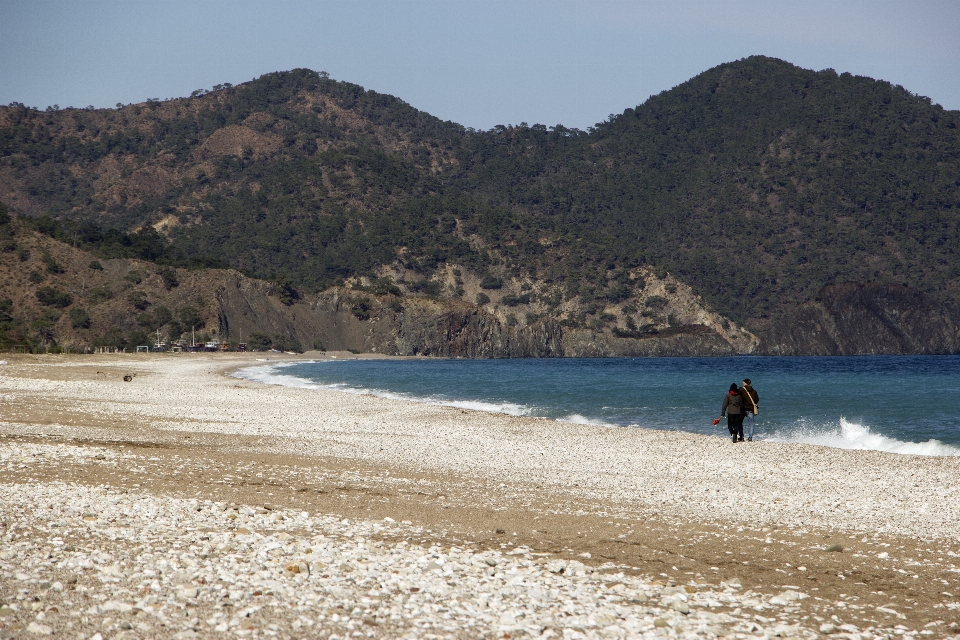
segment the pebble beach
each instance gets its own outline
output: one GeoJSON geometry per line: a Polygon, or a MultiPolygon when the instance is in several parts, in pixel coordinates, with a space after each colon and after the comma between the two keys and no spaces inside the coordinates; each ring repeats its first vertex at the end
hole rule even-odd
{"type": "Polygon", "coordinates": [[[760,442],[733,445],[726,438],[639,429],[597,427],[463,410],[333,391],[264,384],[239,371],[275,363],[243,354],[121,355],[109,356],[14,356],[0,367],[0,629],[1,637],[134,638],[274,637],[283,638],[436,638],[825,637],[865,638],[960,637],[960,458],[912,456],[760,442]]]}

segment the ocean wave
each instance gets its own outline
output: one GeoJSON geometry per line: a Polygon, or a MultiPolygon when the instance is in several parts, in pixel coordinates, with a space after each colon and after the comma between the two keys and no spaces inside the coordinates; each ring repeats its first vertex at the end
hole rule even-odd
{"type": "Polygon", "coordinates": [[[262,383],[284,386],[313,389],[319,389],[323,387],[311,380],[281,373],[282,364],[273,364],[269,365],[261,365],[242,369],[231,374],[235,377],[262,383]]]}
{"type": "Polygon", "coordinates": [[[387,399],[410,401],[437,406],[442,406],[493,413],[501,413],[516,416],[528,416],[533,414],[533,408],[525,405],[506,402],[496,402],[476,400],[457,400],[432,396],[419,396],[412,394],[367,387],[354,387],[341,383],[322,384],[308,379],[282,373],[281,368],[303,363],[280,364],[251,367],[239,370],[232,375],[236,377],[268,384],[320,390],[332,390],[359,395],[370,395],[387,399]]]}
{"type": "Polygon", "coordinates": [[[856,450],[874,450],[900,454],[932,456],[960,456],[960,447],[944,443],[933,438],[925,442],[907,442],[872,432],[868,426],[852,422],[841,416],[837,425],[825,425],[819,426],[801,425],[787,433],[779,433],[764,439],[775,442],[812,444],[836,448],[856,450]]]}
{"type": "MultiPolygon", "coordinates": [[[[552,416],[560,422],[602,427],[638,427],[637,424],[617,424],[603,419],[577,413],[562,414],[562,407],[536,406],[491,399],[457,399],[436,395],[420,395],[370,387],[351,386],[345,383],[322,383],[286,373],[284,369],[301,363],[273,363],[246,368],[236,372],[233,376],[262,383],[316,390],[331,390],[361,395],[371,395],[383,398],[470,410],[519,416],[552,416]]],[[[812,444],[836,448],[855,450],[874,450],[907,455],[942,456],[960,456],[960,447],[932,439],[925,442],[908,442],[871,431],[870,427],[841,417],[837,422],[815,423],[801,419],[791,425],[782,425],[761,439],[775,442],[812,444]]],[[[661,425],[653,428],[689,430],[678,426],[661,425]]],[[[327,365],[336,366],[341,363],[334,361],[316,361],[327,365]]]]}
{"type": "Polygon", "coordinates": [[[592,426],[615,427],[622,426],[596,418],[592,418],[579,414],[571,414],[555,419],[559,422],[564,422],[592,426]]]}

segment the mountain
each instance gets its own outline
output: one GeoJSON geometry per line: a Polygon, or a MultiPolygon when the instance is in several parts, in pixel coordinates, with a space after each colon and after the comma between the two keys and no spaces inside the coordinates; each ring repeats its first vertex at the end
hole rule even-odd
{"type": "MultiPolygon", "coordinates": [[[[723,323],[719,316],[705,312],[686,288],[668,280],[650,286],[681,289],[667,305],[678,315],[679,325],[661,332],[648,328],[628,337],[571,329],[548,317],[519,323],[464,301],[427,295],[407,295],[385,278],[347,288],[335,287],[311,296],[302,296],[286,281],[266,281],[249,278],[234,270],[209,268],[184,269],[126,257],[102,258],[37,231],[34,220],[12,217],[0,208],[0,349],[34,352],[53,349],[81,352],[107,346],[128,349],[182,339],[187,342],[217,340],[234,345],[243,341],[253,349],[305,350],[310,348],[375,352],[396,355],[431,355],[453,357],[548,357],[571,356],[733,354],[738,346],[749,346],[748,339],[733,326],[712,330],[703,323],[723,323]]],[[[101,243],[101,253],[148,251],[149,246],[121,235],[101,243]]],[[[469,276],[463,286],[479,292],[479,281],[469,276]]],[[[510,294],[490,291],[500,302],[510,294]]]]}
{"type": "Polygon", "coordinates": [[[319,336],[321,320],[304,305],[288,305],[276,283],[253,280],[229,269],[179,269],[127,258],[102,259],[37,232],[22,221],[4,214],[0,218],[0,349],[33,352],[60,348],[74,351],[88,351],[104,345],[130,349],[183,337],[200,341],[219,339],[250,342],[262,347],[297,349],[310,348],[319,336]]]}
{"type": "MultiPolygon", "coordinates": [[[[813,72],[770,58],[754,57],[719,66],[585,131],[525,124],[477,132],[433,117],[393,98],[307,70],[273,73],[236,87],[224,86],[186,98],[122,106],[113,110],[70,109],[41,112],[18,105],[0,107],[0,196],[28,227],[105,259],[141,259],[172,268],[226,267],[300,297],[304,304],[338,292],[396,288],[406,302],[484,314],[514,332],[552,321],[564,334],[565,353],[607,355],[640,349],[641,340],[707,330],[739,352],[809,343],[794,336],[785,342],[784,322],[828,286],[849,282],[871,287],[902,286],[948,315],[960,297],[960,130],[960,116],[890,83],[828,71],[813,72]]],[[[416,334],[412,326],[395,324],[388,331],[416,334]]],[[[907,340],[901,349],[927,349],[907,340]]]]}
{"type": "Polygon", "coordinates": [[[940,303],[919,292],[897,284],[875,284],[843,283],[824,287],[814,299],[797,307],[769,327],[755,353],[769,355],[853,355],[942,354],[960,353],[960,309],[956,305],[940,303]]]}

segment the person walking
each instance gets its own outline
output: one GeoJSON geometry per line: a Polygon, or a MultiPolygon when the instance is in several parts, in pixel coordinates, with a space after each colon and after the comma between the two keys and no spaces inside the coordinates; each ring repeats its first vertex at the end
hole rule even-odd
{"type": "Polygon", "coordinates": [[[743,400],[744,420],[747,424],[747,441],[752,441],[753,439],[755,424],[755,417],[759,412],[759,396],[755,389],[752,388],[750,379],[746,377],[743,381],[743,386],[738,390],[743,400]]]}
{"type": "Polygon", "coordinates": [[[743,399],[740,394],[736,383],[731,384],[729,392],[725,394],[721,409],[721,418],[726,414],[728,422],[728,430],[731,436],[733,442],[741,442],[744,440],[743,427],[743,399]]]}

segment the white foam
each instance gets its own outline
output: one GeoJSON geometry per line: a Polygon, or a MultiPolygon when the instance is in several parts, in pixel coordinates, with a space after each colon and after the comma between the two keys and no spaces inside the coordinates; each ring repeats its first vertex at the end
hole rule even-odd
{"type": "Polygon", "coordinates": [[[563,422],[593,426],[614,427],[621,426],[598,419],[586,417],[580,414],[571,414],[557,419],[558,422],[563,422]]]}
{"type": "Polygon", "coordinates": [[[516,416],[524,416],[531,415],[533,409],[529,406],[510,403],[492,403],[480,401],[450,401],[429,399],[425,401],[431,404],[437,404],[471,410],[488,412],[503,413],[516,416]]]}
{"type": "Polygon", "coordinates": [[[282,365],[263,365],[242,369],[234,373],[233,376],[239,378],[269,384],[302,388],[317,389],[322,387],[307,379],[301,378],[295,376],[283,374],[278,371],[282,365]]]}
{"type": "Polygon", "coordinates": [[[360,395],[372,395],[386,399],[412,401],[437,406],[445,406],[463,409],[520,416],[532,415],[533,407],[513,403],[499,403],[474,400],[456,400],[434,397],[424,397],[374,388],[352,387],[342,383],[320,384],[310,380],[282,373],[278,370],[284,367],[302,363],[298,363],[253,367],[239,370],[232,375],[236,377],[268,384],[300,388],[333,390],[360,395]]]}
{"type": "Polygon", "coordinates": [[[960,447],[950,445],[934,439],[919,443],[901,441],[894,438],[871,432],[869,427],[849,421],[841,416],[836,427],[802,427],[787,435],[776,435],[765,439],[772,441],[813,444],[837,448],[859,450],[872,450],[911,455],[938,456],[960,456],[960,447]]]}
{"type": "MultiPolygon", "coordinates": [[[[766,441],[812,444],[836,448],[856,450],[874,450],[900,454],[932,456],[960,456],[960,447],[933,439],[919,443],[901,441],[894,438],[871,432],[869,427],[840,417],[838,422],[833,424],[811,424],[801,421],[787,432],[764,437],[766,441]]],[[[520,416],[537,415],[535,407],[507,402],[493,402],[477,400],[455,400],[439,397],[426,397],[380,389],[351,387],[345,384],[320,384],[308,379],[282,373],[283,368],[304,363],[279,363],[252,367],[236,371],[233,376],[263,383],[309,389],[324,389],[362,395],[373,395],[377,397],[471,410],[520,416]]],[[[587,417],[581,414],[570,414],[555,420],[562,422],[594,426],[611,427],[622,426],[599,419],[587,417]]],[[[338,365],[343,363],[332,361],[312,361],[318,363],[338,365]]]]}

